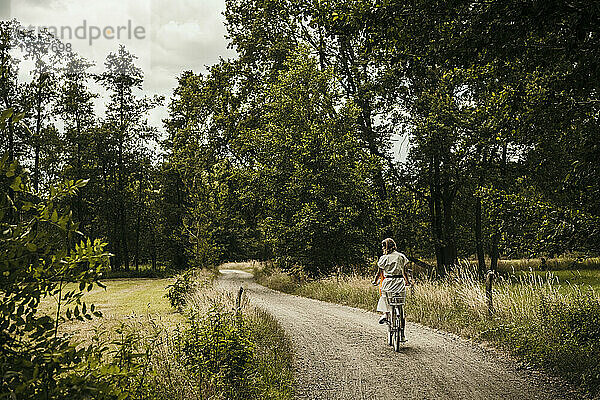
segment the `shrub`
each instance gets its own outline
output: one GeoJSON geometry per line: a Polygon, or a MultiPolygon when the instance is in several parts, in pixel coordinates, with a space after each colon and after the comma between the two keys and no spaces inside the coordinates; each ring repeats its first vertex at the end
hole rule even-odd
{"type": "Polygon", "coordinates": [[[600,300],[591,293],[584,293],[576,289],[566,295],[558,296],[551,296],[547,294],[541,294],[534,302],[538,312],[532,312],[530,318],[518,324],[514,323],[508,326],[507,333],[510,349],[531,363],[545,368],[556,374],[563,375],[573,382],[588,387],[592,393],[600,392],[600,332],[600,300]]]}
{"type": "Polygon", "coordinates": [[[193,312],[189,319],[189,325],[186,332],[182,337],[181,349],[184,363],[197,378],[201,385],[202,393],[209,397],[219,394],[228,399],[243,399],[255,397],[252,381],[251,365],[253,357],[253,346],[241,315],[225,311],[217,306],[213,306],[206,315],[199,315],[193,312]]]}
{"type": "Polygon", "coordinates": [[[163,354],[155,359],[158,379],[164,381],[162,392],[169,399],[205,398],[216,399],[291,399],[294,393],[291,344],[274,318],[267,313],[251,306],[243,300],[241,310],[236,307],[236,294],[209,287],[208,283],[213,279],[206,270],[192,275],[190,279],[197,281],[192,287],[200,288],[185,295],[186,306],[179,309],[187,315],[185,324],[164,338],[163,344],[157,347],[157,353],[163,354]]]}
{"type": "Polygon", "coordinates": [[[199,270],[189,269],[175,276],[174,282],[166,287],[168,292],[164,296],[169,299],[171,306],[181,311],[187,304],[190,296],[200,288],[208,285],[212,279],[212,277],[206,274],[202,275],[199,270]]]}
{"type": "Polygon", "coordinates": [[[91,354],[92,349],[79,349],[65,336],[59,335],[58,326],[66,320],[85,320],[101,314],[93,306],[82,301],[83,294],[101,284],[98,280],[101,272],[107,266],[108,254],[104,252],[105,244],[99,241],[83,240],[74,245],[77,236],[77,224],[73,222],[69,208],[62,205],[66,198],[74,194],[85,185],[85,181],[66,181],[51,189],[48,198],[39,198],[30,189],[27,175],[16,162],[10,163],[5,155],[0,162],[0,261],[0,291],[2,298],[0,305],[0,371],[2,378],[0,397],[15,398],[73,398],[88,396],[90,391],[94,391],[94,382],[78,379],[77,369],[91,354]],[[40,300],[53,295],[58,305],[55,315],[44,315],[38,312],[40,300]],[[77,283],[75,289],[66,290],[67,283],[77,283]]]}

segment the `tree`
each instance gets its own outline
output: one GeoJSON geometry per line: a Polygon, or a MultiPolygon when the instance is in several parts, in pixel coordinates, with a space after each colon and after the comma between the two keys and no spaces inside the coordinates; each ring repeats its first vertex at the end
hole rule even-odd
{"type": "Polygon", "coordinates": [[[34,67],[31,72],[32,81],[25,85],[22,100],[24,109],[29,110],[24,121],[29,127],[30,136],[26,139],[33,152],[33,190],[38,191],[42,178],[42,172],[50,169],[41,165],[42,161],[52,161],[53,147],[49,145],[52,141],[56,142],[55,129],[49,125],[53,112],[53,105],[57,95],[57,87],[58,71],[56,67],[61,61],[62,54],[55,51],[59,42],[49,31],[20,31],[26,39],[27,50],[24,55],[24,59],[31,59],[34,63],[34,67]]]}
{"type": "Polygon", "coordinates": [[[377,193],[371,182],[373,171],[380,167],[378,160],[354,140],[359,124],[359,110],[352,101],[344,101],[331,71],[319,71],[317,61],[308,55],[306,48],[300,47],[285,63],[286,69],[268,89],[265,99],[264,123],[253,131],[257,172],[263,185],[262,193],[267,207],[265,222],[266,237],[273,245],[276,256],[286,265],[301,265],[310,273],[316,275],[330,272],[337,266],[361,266],[371,253],[372,243],[377,242],[379,222],[376,215],[377,193]]]}
{"type": "Polygon", "coordinates": [[[0,98],[5,111],[4,128],[2,131],[2,138],[1,142],[2,150],[6,151],[10,161],[14,160],[17,155],[23,152],[21,135],[19,135],[20,129],[15,124],[13,119],[17,116],[19,110],[18,105],[19,101],[18,96],[19,91],[18,74],[18,68],[19,60],[13,55],[13,51],[19,44],[17,34],[19,26],[18,21],[0,21],[0,98]]]}
{"type": "Polygon", "coordinates": [[[93,105],[93,100],[98,97],[97,94],[92,93],[87,86],[91,77],[88,71],[92,64],[73,53],[68,56],[61,76],[57,99],[54,110],[64,123],[63,149],[61,153],[64,159],[63,170],[61,176],[66,179],[78,180],[86,178],[91,180],[86,187],[80,189],[74,198],[71,207],[75,217],[80,223],[80,230],[85,233],[92,223],[94,211],[90,200],[86,201],[88,191],[93,192],[89,197],[97,197],[99,184],[95,164],[94,132],[96,121],[93,105]]]}
{"type": "Polygon", "coordinates": [[[108,182],[109,177],[105,176],[106,199],[111,201],[105,208],[107,221],[114,227],[109,240],[111,248],[115,255],[113,266],[116,270],[123,266],[128,271],[130,262],[129,239],[130,226],[127,211],[131,206],[133,200],[128,189],[134,175],[133,164],[136,160],[136,156],[144,157],[144,143],[157,139],[156,129],[149,126],[145,118],[146,113],[164,100],[157,96],[153,98],[144,97],[140,98],[135,92],[141,90],[143,81],[143,72],[134,64],[135,56],[130,53],[121,45],[117,53],[109,53],[105,63],[106,70],[96,78],[111,94],[102,128],[109,136],[105,144],[105,153],[101,156],[106,167],[115,165],[113,169],[104,173],[111,176],[112,182],[108,182]]]}

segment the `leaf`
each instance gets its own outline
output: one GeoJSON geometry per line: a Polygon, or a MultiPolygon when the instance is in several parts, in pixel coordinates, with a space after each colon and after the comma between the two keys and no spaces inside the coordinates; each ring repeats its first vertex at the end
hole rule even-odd
{"type": "Polygon", "coordinates": [[[81,188],[87,185],[89,181],[89,179],[86,179],[82,180],[78,180],[75,184],[76,187],[81,188]]]}
{"type": "Polygon", "coordinates": [[[55,223],[58,221],[58,214],[56,210],[57,209],[53,210],[52,216],[51,217],[51,221],[55,223]]]}
{"type": "Polygon", "coordinates": [[[22,120],[25,117],[26,113],[24,112],[22,112],[17,114],[13,117],[13,121],[18,122],[22,120]]]}
{"type": "Polygon", "coordinates": [[[5,109],[0,115],[0,120],[4,121],[8,119],[12,116],[14,111],[13,110],[12,108],[8,108],[10,109],[5,109]]]}
{"type": "Polygon", "coordinates": [[[9,188],[13,189],[16,192],[21,192],[22,188],[21,189],[22,180],[21,176],[16,176],[13,181],[9,188]]]}

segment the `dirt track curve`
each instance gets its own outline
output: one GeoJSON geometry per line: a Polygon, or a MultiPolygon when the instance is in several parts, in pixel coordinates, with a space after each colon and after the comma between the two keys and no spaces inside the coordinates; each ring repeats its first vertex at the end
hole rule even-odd
{"type": "Polygon", "coordinates": [[[407,323],[407,342],[399,353],[395,353],[385,342],[386,328],[377,323],[378,315],[367,311],[286,294],[271,290],[253,282],[251,274],[235,270],[221,270],[220,284],[233,290],[243,286],[251,304],[262,308],[274,315],[285,328],[292,341],[296,354],[297,399],[539,399],[568,399],[577,397],[566,390],[563,385],[552,384],[542,375],[517,368],[514,362],[462,339],[412,323],[407,323]]]}

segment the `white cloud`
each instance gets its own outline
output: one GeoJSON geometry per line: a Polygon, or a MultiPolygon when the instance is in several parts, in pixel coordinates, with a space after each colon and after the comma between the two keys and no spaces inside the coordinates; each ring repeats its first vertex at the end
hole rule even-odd
{"type": "MultiPolygon", "coordinates": [[[[71,39],[72,46],[78,53],[96,64],[95,71],[103,70],[106,55],[117,50],[119,44],[123,44],[138,57],[138,64],[144,71],[146,79],[144,89],[150,94],[164,95],[168,101],[177,83],[177,77],[185,70],[203,71],[205,65],[211,65],[219,61],[219,57],[228,58],[235,56],[234,50],[228,49],[224,36],[226,32],[222,12],[225,7],[223,0],[49,0],[13,0],[11,4],[11,14],[25,25],[44,26],[68,26],[73,29],[82,26],[84,20],[87,26],[86,39],[71,39]],[[90,24],[101,29],[109,27],[127,26],[130,20],[132,27],[139,26],[145,28],[145,38],[140,40],[122,35],[120,40],[103,38],[95,40],[89,45],[90,24]]],[[[155,126],[162,127],[161,120],[167,116],[166,105],[150,114],[149,121],[155,126]]]]}

